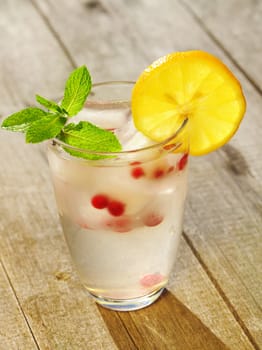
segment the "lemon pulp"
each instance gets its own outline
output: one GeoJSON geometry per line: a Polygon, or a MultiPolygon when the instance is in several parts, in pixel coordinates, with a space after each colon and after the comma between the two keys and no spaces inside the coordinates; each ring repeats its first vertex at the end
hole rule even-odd
{"type": "Polygon", "coordinates": [[[137,129],[154,141],[161,142],[172,136],[178,129],[184,119],[188,118],[187,132],[190,140],[190,155],[202,155],[213,151],[228,142],[237,130],[244,115],[246,106],[245,99],[240,84],[231,72],[219,59],[204,51],[188,51],[169,54],[160,58],[152,64],[140,75],[133,89],[131,105],[134,122],[137,129]]]}

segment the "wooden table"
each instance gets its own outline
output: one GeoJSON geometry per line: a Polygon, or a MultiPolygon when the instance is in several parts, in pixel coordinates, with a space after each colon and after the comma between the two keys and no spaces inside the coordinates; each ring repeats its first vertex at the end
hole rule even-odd
{"type": "Polygon", "coordinates": [[[131,313],[113,312],[99,307],[87,296],[71,263],[59,223],[43,145],[25,145],[22,135],[1,131],[0,144],[1,165],[0,178],[0,233],[0,350],[129,349],[209,349],[262,349],[262,248],[261,244],[262,218],[262,185],[261,181],[262,161],[262,104],[261,100],[262,86],[262,2],[247,0],[210,1],[206,0],[135,0],[131,1],[111,0],[0,0],[0,115],[5,116],[33,103],[35,92],[50,98],[58,97],[63,90],[65,79],[74,67],[87,64],[95,81],[114,79],[135,80],[143,69],[156,58],[173,51],[193,49],[203,49],[216,55],[227,63],[242,83],[248,104],[246,116],[237,134],[227,146],[205,157],[191,159],[190,182],[183,233],[177,263],[174,268],[166,293],[151,307],[131,313]]]}

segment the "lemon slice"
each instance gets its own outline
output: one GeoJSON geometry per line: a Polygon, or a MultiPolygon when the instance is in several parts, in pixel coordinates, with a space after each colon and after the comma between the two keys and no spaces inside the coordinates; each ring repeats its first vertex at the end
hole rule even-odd
{"type": "Polygon", "coordinates": [[[238,128],[245,112],[246,102],[240,84],[231,72],[219,59],[204,51],[175,52],[162,57],[149,66],[139,77],[133,89],[131,105],[135,127],[153,141],[160,142],[172,137],[187,117],[188,122],[186,127],[190,142],[190,155],[203,155],[215,150],[228,142],[238,128]]]}

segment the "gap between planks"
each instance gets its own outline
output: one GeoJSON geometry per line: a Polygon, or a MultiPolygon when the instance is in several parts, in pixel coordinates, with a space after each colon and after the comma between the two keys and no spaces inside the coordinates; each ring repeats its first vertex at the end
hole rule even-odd
{"type": "Polygon", "coordinates": [[[260,87],[250,76],[238,62],[233,57],[230,53],[223,45],[216,36],[212,33],[201,19],[197,15],[189,5],[183,0],[179,0],[180,3],[184,8],[193,18],[210,38],[223,52],[238,69],[254,88],[261,96],[262,94],[262,90],[260,87]]]}
{"type": "Polygon", "coordinates": [[[182,235],[186,242],[189,247],[203,269],[206,273],[211,282],[225,303],[232,314],[234,318],[241,328],[253,346],[255,350],[260,350],[260,348],[251,334],[245,324],[232,304],[226,295],[218,282],[210,270],[201,257],[199,253],[195,247],[193,243],[187,234],[186,234],[183,230],[182,235]]]}
{"type": "Polygon", "coordinates": [[[13,285],[6,269],[3,263],[1,257],[0,260],[0,264],[5,274],[16,301],[19,309],[23,317],[31,335],[36,346],[38,350],[41,350],[37,341],[34,335],[33,331],[25,314],[25,312],[24,312],[20,302],[13,285]]]}
{"type": "Polygon", "coordinates": [[[230,350],[207,326],[170,292],[165,290],[159,299],[149,307],[144,308],[140,310],[129,312],[113,312],[103,307],[98,305],[98,308],[119,350],[131,350],[136,349],[151,350],[166,349],[187,350],[192,349],[211,350],[230,350]]]}
{"type": "Polygon", "coordinates": [[[47,27],[50,31],[53,36],[58,43],[71,64],[75,68],[77,67],[77,63],[76,62],[64,43],[59,35],[51,24],[48,18],[39,7],[35,0],[30,0],[32,4],[40,16],[43,20],[47,27]]]}
{"type": "MultiPolygon", "coordinates": [[[[237,323],[238,323],[249,340],[256,350],[260,349],[258,345],[243,322],[238,313],[211,272],[201,257],[197,250],[188,236],[183,232],[183,236],[186,242],[194,255],[206,273],[211,282],[214,286],[232,314],[237,323]]],[[[262,89],[258,85],[232,56],[230,53],[216,37],[196,14],[192,9],[184,0],[180,0],[181,5],[186,9],[203,30],[210,38],[224,53],[239,70],[245,77],[259,94],[262,95],[262,89]]],[[[62,49],[65,55],[75,69],[77,67],[77,63],[73,58],[70,52],[67,48],[63,41],[50,22],[48,18],[39,7],[35,0],[31,0],[32,5],[33,5],[46,24],[48,28],[62,49]]],[[[2,265],[20,309],[23,316],[32,336],[37,347],[40,350],[39,346],[34,335],[14,289],[10,279],[4,266],[0,259],[1,266],[2,265]]],[[[133,346],[137,347],[136,346],[129,332],[122,319],[119,317],[122,324],[129,336],[133,346]]]]}

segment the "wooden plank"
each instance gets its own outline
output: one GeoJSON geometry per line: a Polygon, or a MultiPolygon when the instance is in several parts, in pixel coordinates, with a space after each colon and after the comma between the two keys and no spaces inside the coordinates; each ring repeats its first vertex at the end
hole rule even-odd
{"type": "Polygon", "coordinates": [[[150,307],[132,313],[111,312],[101,307],[99,308],[114,338],[118,340],[123,338],[122,333],[132,334],[133,342],[135,343],[129,345],[125,342],[118,341],[118,345],[119,349],[140,349],[151,350],[166,349],[183,350],[187,349],[204,350],[214,349],[215,350],[224,350],[228,349],[202,322],[173,295],[166,290],[159,300],[150,307]],[[164,318],[165,322],[161,322],[164,318]]]}
{"type": "MultiPolygon", "coordinates": [[[[52,298],[52,295],[48,297],[44,296],[40,294],[40,302],[36,302],[36,297],[32,302],[32,299],[29,299],[27,304],[26,305],[25,309],[29,311],[27,312],[34,317],[37,321],[37,326],[40,321],[42,322],[41,319],[37,313],[41,316],[42,312],[43,312],[44,318],[44,325],[46,326],[47,323],[48,327],[51,323],[49,319],[47,313],[47,309],[49,312],[51,307],[55,304],[57,308],[57,303],[52,302],[55,300],[58,300],[59,296],[52,298]],[[45,309],[46,304],[48,307],[45,309]],[[48,300],[50,302],[47,302],[47,298],[48,300]],[[42,311],[46,310],[45,312],[42,311]]],[[[39,187],[39,185],[43,179],[41,176],[35,184],[34,181],[31,190],[33,191],[31,196],[26,198],[26,203],[27,211],[23,214],[20,213],[19,216],[20,220],[24,221],[29,214],[29,203],[34,200],[33,199],[33,195],[36,195],[36,191],[34,187],[34,186],[39,187]]],[[[64,333],[60,333],[61,329],[59,327],[64,326],[63,322],[59,323],[62,320],[58,320],[54,328],[55,329],[54,333],[51,333],[51,342],[53,341],[52,345],[57,344],[60,339],[59,337],[64,336],[64,333]],[[56,336],[53,335],[55,332],[56,336]]],[[[56,249],[58,244],[53,246],[48,243],[44,244],[45,249],[45,253],[41,253],[44,255],[40,255],[40,259],[44,258],[50,261],[50,259],[52,260],[49,264],[48,270],[49,272],[50,265],[54,262],[49,255],[49,248],[56,249]]],[[[28,184],[32,182],[34,171],[32,174],[32,169],[25,169],[30,172],[30,177],[28,178],[23,177],[26,179],[26,184],[28,187],[28,184]]],[[[42,221],[40,220],[41,224],[38,225],[41,229],[45,230],[44,225],[50,213],[47,214],[43,217],[42,221]]],[[[37,262],[37,257],[39,257],[39,252],[42,242],[39,238],[40,246],[37,247],[38,251],[37,254],[33,253],[34,258],[37,262]]],[[[42,205],[47,206],[49,202],[41,197],[39,197],[39,200],[42,205]]],[[[44,336],[50,336],[50,335],[47,330],[46,332],[44,326],[41,326],[43,327],[39,329],[44,333],[44,336]]],[[[18,202],[14,200],[12,204],[18,213],[19,213],[19,206],[14,205],[18,202]]],[[[23,256],[25,259],[25,254],[26,248],[28,245],[28,241],[27,241],[24,246],[23,256]]],[[[12,248],[9,252],[14,252],[16,245],[17,242],[14,242],[12,248]]],[[[76,285],[77,285],[77,281],[76,281],[72,290],[75,291],[77,290],[76,285]]],[[[39,269],[36,268],[37,269],[38,270],[34,270],[34,274],[39,273],[39,269]]],[[[59,305],[58,304],[58,309],[55,310],[57,311],[61,311],[61,309],[59,305]]],[[[33,238],[33,233],[34,232],[30,231],[30,237],[32,236],[33,238]]],[[[38,164],[38,162],[35,157],[35,160],[34,158],[35,164],[38,164]]],[[[22,198],[18,197],[20,198],[16,198],[19,200],[23,203],[22,198]]],[[[139,59],[145,61],[144,55],[143,57],[139,59]]],[[[43,281],[40,285],[42,288],[44,284],[43,281]]],[[[37,221],[39,222],[39,218],[40,217],[36,216],[37,221]]],[[[55,256],[56,260],[60,256],[60,254],[57,256],[55,256]]],[[[68,273],[70,272],[70,268],[69,267],[69,272],[66,270],[64,271],[68,273]]],[[[73,320],[77,320],[78,317],[76,316],[73,320]]],[[[22,150],[24,151],[22,152],[26,152],[27,148],[22,150]]],[[[21,180],[23,185],[25,180],[21,180]]],[[[31,285],[31,287],[35,288],[37,287],[31,285]]],[[[100,64],[102,63],[102,59],[101,57],[100,64]]],[[[28,230],[28,228],[26,225],[25,229],[28,230]]],[[[113,71],[109,74],[113,75],[113,71]]],[[[38,227],[33,227],[33,229],[38,228],[38,227]]],[[[84,19],[86,20],[86,17],[82,17],[84,19]]],[[[45,181],[42,182],[46,185],[45,181]]],[[[82,27],[84,23],[84,21],[83,20],[82,27]]],[[[84,55],[84,52],[82,52],[82,55],[84,55]]],[[[206,315],[207,319],[209,315],[206,315]]],[[[67,322],[69,318],[69,316],[68,315],[67,322]]],[[[59,245],[60,243],[59,239],[57,239],[59,241],[59,245]]],[[[41,170],[41,167],[38,168],[41,170]]],[[[54,210],[54,207],[51,209],[54,210]]],[[[121,27],[119,24],[119,28],[121,27]]],[[[20,149],[20,145],[19,143],[19,147],[20,149]]],[[[19,185],[21,186],[21,182],[19,185]]],[[[20,240],[21,242],[21,238],[20,236],[20,240]]],[[[65,308],[65,304],[64,302],[64,306],[65,308]]],[[[66,343],[62,344],[65,345],[66,343]]],[[[190,283],[187,284],[190,285],[190,283]]],[[[59,292],[58,295],[60,295],[59,292]]],[[[51,316],[54,317],[54,315],[51,316]]],[[[83,338],[82,341],[84,341],[83,338]]],[[[73,345],[75,345],[74,342],[73,345]]],[[[122,56],[121,59],[123,58],[122,56]]],[[[10,158],[10,153],[9,156],[10,158]]],[[[43,262],[41,265],[42,266],[43,262]]],[[[48,271],[47,274],[49,273],[48,271]]],[[[62,274],[58,275],[59,276],[62,274]]],[[[62,309],[63,311],[63,306],[62,309]]]]}
{"type": "Polygon", "coordinates": [[[262,1],[232,0],[225,2],[203,0],[197,1],[181,0],[181,3],[185,5],[188,10],[191,11],[204,29],[217,43],[227,54],[231,56],[240,69],[244,71],[247,77],[256,87],[258,91],[262,92],[262,75],[257,73],[262,71],[261,51],[262,53],[262,43],[260,39],[262,36],[262,26],[261,22],[262,12],[262,1]]]}
{"type": "Polygon", "coordinates": [[[261,256],[262,249],[261,244],[261,217],[259,191],[254,180],[254,187],[249,186],[251,182],[248,175],[242,190],[241,184],[234,182],[234,178],[228,178],[228,171],[222,159],[217,155],[212,158],[214,169],[210,170],[209,157],[201,164],[194,164],[194,182],[191,187],[192,194],[189,198],[185,229],[192,246],[197,252],[198,259],[203,265],[208,267],[209,272],[216,284],[222,288],[224,293],[223,297],[234,313],[236,318],[254,344],[261,344],[261,315],[261,303],[262,299],[261,290],[261,277],[260,273],[262,265],[261,256]],[[206,182],[200,193],[198,184],[202,178],[201,174],[205,170],[213,180],[206,182]],[[249,187],[249,192],[244,192],[245,187],[249,187]]]}
{"type": "Polygon", "coordinates": [[[120,313],[112,313],[99,307],[99,309],[119,349],[129,349],[135,348],[134,344],[140,349],[149,349],[155,345],[155,349],[206,349],[218,349],[227,347],[231,349],[253,349],[241,328],[234,318],[230,311],[225,305],[223,300],[211,282],[184,240],[182,239],[177,261],[169,282],[168,292],[163,295],[161,301],[149,308],[127,315],[120,313]],[[190,325],[186,324],[190,319],[190,325]]]}
{"type": "Polygon", "coordinates": [[[175,266],[169,282],[168,289],[174,295],[198,318],[221,340],[231,349],[253,349],[253,347],[246,337],[245,333],[234,317],[220,292],[216,287],[211,279],[206,268],[192,252],[185,239],[185,234],[183,238],[179,252],[177,262],[175,266]]]}
{"type": "MultiPolygon", "coordinates": [[[[96,5],[91,7],[89,2],[74,3],[63,1],[63,7],[60,1],[44,6],[39,0],[37,4],[49,20],[50,24],[64,41],[66,46],[70,52],[74,53],[75,61],[79,64],[86,61],[96,79],[124,78],[136,78],[138,70],[142,70],[153,59],[173,50],[196,48],[206,49],[224,58],[244,83],[248,98],[253,102],[252,114],[253,124],[248,121],[244,122],[239,133],[231,144],[243,154],[252,172],[252,176],[242,178],[242,186],[251,187],[255,197],[259,197],[259,176],[259,163],[253,164],[251,160],[259,156],[259,148],[261,141],[256,134],[257,130],[261,125],[259,98],[254,89],[244,78],[234,65],[229,61],[192,18],[177,2],[171,1],[161,4],[161,12],[158,3],[142,1],[127,4],[116,0],[109,2],[95,2],[96,5]],[[74,13],[67,24],[64,20],[67,12],[74,13]],[[249,135],[248,148],[244,141],[246,133],[249,135]],[[91,28],[94,24],[100,31],[93,32],[91,28]],[[112,37],[112,27],[113,23],[115,31],[112,37]],[[180,33],[175,36],[169,33],[180,33]],[[74,31],[70,30],[74,26],[74,31]]],[[[245,206],[240,208],[238,200],[242,189],[235,184],[235,178],[228,169],[229,160],[225,165],[222,159],[229,158],[228,147],[224,151],[218,152],[215,156],[205,157],[192,164],[193,182],[191,186],[192,190],[189,199],[186,232],[199,250],[198,242],[199,238],[207,244],[214,255],[208,255],[201,249],[201,264],[209,267],[208,273],[213,282],[218,277],[216,273],[225,262],[226,258],[233,261],[241,250],[251,252],[253,249],[257,257],[259,252],[257,241],[257,231],[260,218],[257,211],[248,219],[255,229],[248,232],[250,238],[247,248],[241,240],[242,235],[247,235],[246,231],[241,233],[235,252],[231,258],[229,253],[233,251],[237,235],[236,231],[230,230],[230,238],[226,241],[213,232],[218,232],[213,224],[211,231],[204,228],[203,209],[209,223],[216,220],[216,212],[223,209],[224,201],[220,202],[220,207],[215,206],[212,180],[208,172],[211,168],[219,194],[225,192],[233,186],[235,191],[230,192],[231,204],[238,208],[238,214],[232,217],[233,223],[243,210],[250,212],[254,204],[250,197],[240,202],[245,206]],[[197,206],[199,195],[204,189],[207,182],[209,186],[209,200],[208,207],[202,203],[205,197],[201,198],[202,207],[194,208],[195,214],[191,211],[192,202],[197,206]],[[217,256],[212,244],[214,240],[219,245],[221,250],[225,249],[226,257],[217,256]],[[223,170],[220,175],[217,174],[216,159],[222,162],[221,166],[223,170]],[[221,179],[226,175],[228,179],[228,184],[221,179]],[[198,215],[198,221],[191,219],[198,215]],[[203,225],[199,225],[199,221],[203,220],[203,225]]],[[[225,287],[228,298],[226,302],[228,306],[233,306],[235,319],[241,324],[242,330],[256,344],[256,340],[260,342],[258,329],[255,328],[255,323],[248,323],[249,319],[259,320],[258,299],[253,299],[256,288],[258,284],[255,279],[259,268],[252,265],[247,261],[246,273],[248,270],[253,283],[249,290],[241,281],[244,272],[237,265],[235,270],[225,268],[221,276],[225,278],[225,286],[222,278],[218,279],[223,291],[225,287]],[[236,283],[232,289],[232,283],[228,284],[227,273],[236,283]],[[246,309],[251,302],[250,309],[244,312],[242,304],[243,300],[246,309]],[[236,308],[243,320],[239,320],[235,312],[236,308]],[[245,297],[240,299],[241,292],[245,292],[245,297]],[[232,305],[227,302],[232,299],[232,305]],[[232,290],[235,294],[233,298],[232,290]]],[[[210,322],[210,314],[202,314],[200,305],[194,300],[190,298],[190,310],[196,304],[197,314],[205,324],[210,322]]],[[[227,335],[226,343],[239,338],[239,333],[227,335]]],[[[232,223],[228,220],[223,228],[232,227],[232,223]]],[[[221,214],[220,226],[224,222],[221,214]]],[[[215,329],[216,334],[224,331],[215,329]]],[[[208,300],[208,290],[204,296],[208,300]]],[[[242,343],[243,348],[248,345],[242,343]]],[[[228,215],[232,212],[230,208],[228,215]]]]}
{"type": "Polygon", "coordinates": [[[3,350],[7,349],[14,350],[20,348],[25,348],[29,350],[37,349],[37,346],[33,338],[29,328],[26,322],[23,314],[11,287],[5,272],[1,263],[0,264],[0,293],[1,297],[0,304],[0,349],[3,350]]]}
{"type": "Polygon", "coordinates": [[[100,1],[80,0],[72,2],[60,0],[53,2],[47,2],[32,0],[56,35],[73,57],[78,66],[85,64],[88,66],[94,82],[113,80],[132,80],[136,78],[142,68],[148,61],[137,51],[138,41],[132,39],[132,32],[125,33],[125,19],[115,18],[114,12],[108,4],[100,1]],[[62,21],[62,17],[66,15],[66,20],[62,21]],[[54,23],[57,19],[58,23],[54,23]]]}
{"type": "MultiPolygon", "coordinates": [[[[1,238],[0,242],[1,260],[25,318],[24,322],[9,294],[11,286],[0,272],[1,286],[1,302],[4,306],[1,310],[1,349],[32,349],[34,342],[28,331],[29,326],[35,338],[36,349],[79,349],[84,345],[86,349],[116,349],[114,343],[93,301],[87,297],[72,271],[71,263],[58,222],[52,188],[50,182],[47,161],[43,156],[44,146],[29,146],[24,143],[23,136],[0,131],[0,142],[1,170],[0,174],[1,194],[0,208],[1,212],[1,238]],[[6,303],[11,302],[8,309],[6,303]]],[[[30,2],[12,0],[0,3],[1,42],[0,60],[1,72],[0,90],[1,94],[1,113],[10,113],[28,104],[33,102],[35,91],[50,98],[60,92],[64,85],[65,78],[72,69],[71,63],[60,44],[55,38],[30,2]]]]}
{"type": "Polygon", "coordinates": [[[37,93],[53,97],[54,94],[60,93],[63,89],[64,82],[69,72],[72,68],[71,62],[69,61],[59,43],[55,40],[43,21],[29,2],[25,0],[19,1],[10,0],[12,1],[1,1],[0,6],[0,26],[1,50],[0,54],[1,64],[1,101],[0,114],[5,115],[16,109],[35,102],[35,94],[37,93]],[[13,105],[11,105],[10,97],[12,100],[13,105]]]}
{"type": "MultiPolygon", "coordinates": [[[[156,57],[167,52],[172,47],[183,49],[197,46],[201,48],[207,49],[224,57],[220,50],[179,5],[174,2],[169,2],[167,7],[161,6],[162,13],[161,14],[150,4],[145,2],[133,3],[128,10],[130,15],[125,17],[125,22],[121,21],[128,8],[120,2],[114,0],[111,4],[114,8],[115,17],[113,21],[117,23],[117,28],[121,28],[123,33],[127,33],[132,32],[132,37],[128,40],[133,43],[136,37],[137,46],[140,50],[145,41],[150,48],[150,55],[154,54],[156,57]],[[174,33],[179,33],[179,37],[176,42],[174,37],[169,35],[170,31],[174,33]],[[167,13],[171,11],[175,15],[171,18],[167,13]],[[155,25],[157,19],[158,26],[155,25]],[[161,40],[161,46],[158,44],[161,40]]],[[[261,142],[261,138],[256,137],[257,129],[261,124],[261,120],[258,116],[257,112],[260,108],[257,95],[254,90],[231,63],[230,65],[244,83],[248,98],[252,104],[253,108],[250,114],[255,114],[252,124],[248,121],[244,122],[239,133],[232,144],[244,154],[249,164],[253,176],[246,176],[242,183],[246,183],[245,188],[252,188],[254,195],[253,201],[259,197],[259,163],[252,164],[251,159],[258,158],[261,142]],[[246,135],[249,135],[248,146],[241,140],[246,140],[246,135]],[[253,127],[255,122],[258,127],[253,127]]],[[[253,290],[257,290],[257,284],[250,286],[248,292],[245,286],[241,286],[241,283],[237,283],[234,289],[234,296],[233,298],[231,284],[227,284],[226,289],[229,296],[231,296],[236,303],[234,306],[240,309],[241,315],[246,321],[251,318],[257,321],[249,324],[249,327],[253,328],[254,337],[259,337],[256,327],[256,323],[259,319],[258,309],[259,301],[253,300],[253,290]],[[239,304],[239,295],[244,292],[245,298],[245,307],[243,307],[243,303],[239,304]],[[247,314],[246,311],[249,300],[253,305],[247,314]]],[[[255,256],[259,256],[260,249],[257,243],[257,229],[261,226],[256,226],[260,221],[259,212],[255,212],[254,217],[250,216],[247,220],[254,223],[255,227],[253,231],[249,232],[250,241],[247,248],[239,238],[234,255],[228,259],[234,260],[239,249],[249,255],[252,250],[255,254],[255,256]]],[[[66,29],[61,19],[62,15],[60,9],[58,12],[59,2],[52,4],[52,16],[49,12],[50,19],[58,32],[63,33],[66,29]]],[[[203,164],[211,165],[214,171],[217,170],[213,158],[209,158],[202,159],[197,163],[202,170],[198,180],[194,179],[195,187],[199,188],[199,180],[203,183],[210,182],[209,190],[213,189],[213,184],[208,178],[203,181],[203,173],[209,169],[205,169],[203,164]]],[[[239,189],[236,189],[235,181],[234,177],[229,178],[229,185],[223,183],[222,176],[215,174],[221,180],[217,185],[220,190],[226,191],[233,186],[236,190],[233,194],[230,191],[231,201],[238,208],[239,189]]],[[[78,16],[78,20],[75,24],[76,32],[79,33],[87,15],[84,11],[84,6],[74,6],[74,11],[76,11],[78,16]]],[[[106,20],[105,10],[99,11],[99,15],[107,25],[103,26],[104,31],[101,37],[107,39],[107,35],[109,27],[106,20]]],[[[246,273],[248,271],[252,281],[256,281],[257,271],[252,265],[247,264],[246,273]]],[[[212,246],[214,227],[209,231],[205,230],[203,235],[205,240],[209,237],[210,245],[210,250],[214,251],[212,246]]],[[[234,272],[234,276],[237,281],[242,278],[238,263],[235,271],[228,271],[228,275],[232,281],[231,273],[234,272]]],[[[206,215],[210,215],[210,220],[214,220],[214,215],[218,209],[215,205],[207,208],[206,215]]],[[[96,60],[97,64],[104,67],[110,62],[105,60],[105,56],[101,54],[96,60]]],[[[250,212],[253,205],[250,197],[243,210],[250,212]]],[[[76,60],[79,61],[85,56],[85,51],[77,50],[76,60]]],[[[74,48],[73,44],[76,40],[69,39],[67,35],[65,39],[68,47],[74,48]]],[[[216,235],[216,244],[220,244],[220,249],[224,249],[225,245],[218,235],[216,235]]],[[[206,255],[205,264],[212,265],[209,258],[214,258],[213,254],[206,255]]],[[[194,230],[192,233],[192,226],[189,226],[188,231],[194,238],[194,230]]],[[[218,259],[214,259],[217,265],[217,269],[212,272],[219,270],[218,259]]],[[[113,62],[118,65],[119,55],[113,62]]],[[[199,198],[191,196],[197,204],[199,198]]],[[[227,243],[232,248],[231,238],[227,243]]],[[[192,170],[197,173],[196,164],[192,170]]],[[[232,226],[229,217],[227,224],[232,226]]],[[[129,50],[129,58],[132,54],[132,50],[129,50]]],[[[104,41],[102,40],[101,46],[106,45],[104,41]]],[[[218,159],[223,159],[223,156],[218,156],[218,159]]],[[[225,282],[220,277],[220,283],[225,282]]],[[[189,217],[193,215],[190,210],[189,217]]],[[[236,217],[232,217],[235,223],[236,217]]],[[[212,200],[214,193],[211,192],[212,200]]],[[[229,209],[228,215],[232,213],[229,209]]],[[[220,207],[223,209],[223,202],[220,207]]],[[[228,63],[228,58],[224,60],[228,63]]],[[[242,214],[238,212],[237,216],[242,214]]],[[[44,11],[48,11],[47,7],[44,11]]],[[[133,55],[137,55],[136,51],[133,55]]],[[[239,210],[243,211],[242,207],[239,210]]]]}
{"type": "Polygon", "coordinates": [[[24,140],[17,135],[11,134],[1,131],[1,163],[3,167],[0,177],[3,199],[1,203],[2,229],[0,248],[3,262],[11,280],[24,313],[34,334],[40,349],[79,349],[84,344],[88,344],[88,349],[115,349],[114,344],[93,302],[86,294],[72,270],[71,262],[68,253],[58,222],[51,184],[49,178],[48,167],[45,158],[39,156],[39,148],[23,144],[24,140]]]}
{"type": "MultiPolygon", "coordinates": [[[[208,273],[217,286],[219,290],[223,289],[223,297],[252,343],[256,347],[262,344],[261,303],[262,299],[261,288],[262,251],[261,242],[261,230],[262,224],[261,207],[262,203],[261,192],[261,163],[255,160],[260,158],[259,154],[262,147],[260,110],[262,106],[260,97],[257,91],[234,65],[221,51],[205,32],[199,28],[198,23],[176,1],[167,1],[161,4],[161,11],[156,15],[156,3],[144,1],[129,8],[129,15],[126,19],[126,33],[133,28],[133,36],[137,35],[142,43],[146,43],[150,48],[150,52],[158,52],[158,56],[167,52],[173,47],[181,49],[198,48],[213,52],[223,59],[232,69],[241,80],[249,103],[247,115],[238,133],[229,145],[214,154],[193,161],[191,167],[191,190],[188,201],[185,230],[192,246],[201,258],[201,263],[209,268],[208,273]],[[178,39],[169,33],[180,33],[178,39]],[[172,20],[168,13],[173,13],[172,20]]],[[[121,18],[126,10],[121,1],[113,0],[116,16],[121,18]]]]}
{"type": "MultiPolygon", "coordinates": [[[[23,139],[17,135],[9,134],[2,132],[1,137],[4,141],[3,152],[6,156],[3,162],[3,172],[0,179],[4,184],[3,193],[8,199],[1,208],[5,221],[6,228],[0,246],[7,267],[18,294],[23,309],[28,318],[31,327],[37,339],[40,348],[45,347],[52,349],[68,348],[76,350],[88,342],[89,349],[114,349],[114,344],[110,342],[107,332],[101,325],[94,302],[87,298],[71,265],[56,217],[54,200],[51,196],[52,191],[48,176],[47,165],[43,158],[39,158],[39,149],[30,145],[25,145],[23,139]],[[17,151],[16,157],[11,157],[15,147],[17,151]],[[31,164],[37,164],[38,171],[32,168],[31,164]],[[12,236],[6,234],[7,229],[12,232],[12,236]],[[12,217],[15,211],[16,217],[12,217]]],[[[196,332],[198,328],[202,329],[198,336],[199,343],[203,344],[206,339],[211,337],[207,344],[214,345],[213,349],[220,348],[224,345],[206,328],[215,329],[220,339],[226,339],[231,349],[252,349],[241,329],[210,282],[187,246],[182,242],[175,278],[172,276],[170,283],[170,290],[183,299],[188,298],[187,304],[194,305],[197,312],[208,319],[204,325],[194,314],[194,307],[188,312],[186,307],[181,307],[192,320],[193,324],[182,332],[179,327],[180,346],[187,344],[191,338],[192,331],[196,332]],[[230,338],[231,333],[238,334],[238,338],[230,338]],[[197,302],[192,302],[197,294],[197,302]],[[222,317],[216,318],[217,313],[222,317]],[[223,326],[226,321],[227,329],[223,326]],[[207,303],[207,290],[209,294],[207,303]]],[[[135,343],[147,346],[149,339],[144,340],[144,333],[148,332],[148,337],[164,346],[168,345],[173,346],[176,332],[175,326],[169,328],[171,333],[166,337],[159,338],[159,328],[165,325],[168,319],[168,326],[175,318],[177,326],[181,315],[173,309],[180,305],[178,301],[169,305],[170,297],[159,310],[162,316],[157,323],[145,328],[145,316],[128,320],[123,316],[124,328],[128,326],[128,333],[118,332],[118,339],[113,332],[114,340],[120,349],[127,345],[131,340],[130,335],[135,324],[141,328],[141,332],[135,336],[135,343]],[[170,311],[174,313],[170,321],[170,311]]],[[[112,333],[114,315],[105,311],[102,315],[106,321],[107,326],[112,333]]],[[[120,321],[116,322],[117,327],[120,321]]]]}

